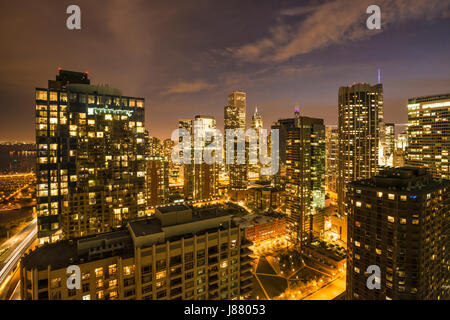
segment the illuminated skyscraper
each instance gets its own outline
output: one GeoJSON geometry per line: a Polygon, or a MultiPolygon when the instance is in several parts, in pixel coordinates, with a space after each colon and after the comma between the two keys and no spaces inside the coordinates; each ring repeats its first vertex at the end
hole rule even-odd
{"type": "Polygon", "coordinates": [[[162,142],[158,139],[153,137],[148,137],[148,132],[146,131],[146,172],[146,193],[147,209],[167,203],[169,199],[169,158],[164,155],[162,142]]]}
{"type": "MultiPolygon", "coordinates": [[[[246,127],[246,93],[237,91],[233,91],[228,97],[228,104],[224,109],[224,127],[225,131],[229,129],[242,129],[245,134],[246,127]]],[[[246,163],[242,164],[238,163],[237,141],[234,142],[234,160],[232,164],[228,164],[227,167],[229,172],[230,180],[229,188],[231,197],[236,200],[244,199],[245,195],[245,191],[247,188],[247,167],[246,163]]],[[[227,145],[226,134],[224,135],[224,146],[225,150],[227,145]]],[[[225,159],[227,155],[225,151],[225,159]]]]}
{"type": "Polygon", "coordinates": [[[252,114],[251,124],[251,128],[256,129],[254,130],[262,129],[263,127],[263,121],[261,116],[259,112],[258,111],[257,107],[255,107],[255,111],[253,115],[252,114]]]}
{"type": "Polygon", "coordinates": [[[288,217],[288,231],[292,242],[297,243],[310,240],[312,235],[312,228],[314,216],[325,207],[325,128],[323,119],[304,117],[298,115],[291,121],[292,125],[286,127],[286,185],[285,189],[286,201],[286,213],[288,217]]]}
{"type": "Polygon", "coordinates": [[[144,98],[123,97],[119,90],[108,87],[91,85],[87,73],[60,70],[55,82],[50,79],[48,88],[36,88],[36,140],[38,153],[37,158],[37,192],[38,236],[41,242],[57,240],[63,238],[74,238],[113,230],[126,224],[127,220],[145,214],[145,159],[144,98]]]}
{"type": "Polygon", "coordinates": [[[423,97],[409,99],[408,104],[408,137],[407,160],[407,165],[417,167],[425,167],[437,178],[450,179],[450,94],[444,94],[440,95],[423,97]]]}
{"type": "Polygon", "coordinates": [[[179,120],[179,127],[185,128],[191,134],[191,164],[184,164],[184,192],[186,200],[205,200],[215,198],[218,193],[218,174],[219,164],[215,162],[211,164],[206,163],[204,159],[204,151],[206,146],[213,142],[213,137],[206,138],[208,133],[212,133],[216,128],[216,121],[213,117],[207,116],[197,115],[194,120],[179,120]]]}
{"type": "Polygon", "coordinates": [[[405,166],[406,162],[406,153],[408,141],[407,134],[408,133],[404,132],[399,134],[395,140],[395,145],[393,159],[393,167],[401,167],[405,166]]]}
{"type": "Polygon", "coordinates": [[[349,183],[347,195],[348,220],[347,299],[376,300],[433,300],[440,299],[445,300],[450,298],[450,280],[448,248],[450,244],[448,235],[450,204],[450,181],[435,179],[423,168],[402,167],[385,169],[372,178],[349,183]],[[368,276],[373,276],[373,271],[366,272],[369,266],[376,266],[380,268],[379,280],[380,288],[369,289],[367,283],[374,283],[368,276]]]}
{"type": "Polygon", "coordinates": [[[337,192],[337,184],[338,170],[339,148],[339,133],[337,128],[327,127],[326,130],[326,183],[327,191],[332,197],[336,202],[337,192]]]}
{"type": "Polygon", "coordinates": [[[391,123],[380,122],[379,125],[380,129],[379,142],[379,153],[378,166],[386,166],[393,167],[393,159],[395,147],[395,124],[391,123]]]}
{"type": "Polygon", "coordinates": [[[379,124],[383,118],[383,88],[381,84],[373,86],[365,83],[360,83],[347,87],[340,87],[339,92],[338,104],[339,110],[339,122],[338,124],[339,136],[338,200],[339,212],[341,215],[345,214],[344,202],[345,200],[346,184],[352,181],[369,178],[377,172],[379,141],[379,124]]]}
{"type": "Polygon", "coordinates": [[[279,134],[279,151],[278,158],[274,160],[279,162],[279,171],[273,176],[274,185],[278,188],[284,189],[286,181],[286,159],[287,137],[287,130],[288,128],[296,125],[296,121],[294,117],[289,119],[280,119],[275,123],[271,127],[272,130],[278,130],[279,134]]]}
{"type": "Polygon", "coordinates": [[[255,130],[256,132],[257,144],[249,144],[249,159],[257,159],[257,164],[251,163],[248,164],[248,176],[249,180],[259,180],[260,176],[260,171],[261,165],[259,159],[259,139],[261,131],[263,128],[263,121],[261,116],[258,111],[257,107],[255,107],[255,111],[252,116],[251,123],[251,129],[255,130]]]}

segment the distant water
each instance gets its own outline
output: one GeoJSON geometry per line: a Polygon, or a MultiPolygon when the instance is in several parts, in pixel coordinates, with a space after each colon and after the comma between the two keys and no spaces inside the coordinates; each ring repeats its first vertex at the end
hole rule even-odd
{"type": "Polygon", "coordinates": [[[0,145],[0,173],[19,172],[28,172],[35,169],[36,159],[35,144],[16,144],[14,145],[0,145]]]}

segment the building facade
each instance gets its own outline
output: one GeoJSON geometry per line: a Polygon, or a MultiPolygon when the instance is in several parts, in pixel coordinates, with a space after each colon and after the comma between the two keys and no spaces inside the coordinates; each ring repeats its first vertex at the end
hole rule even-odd
{"type": "Polygon", "coordinates": [[[255,214],[247,216],[240,218],[235,218],[233,219],[239,226],[244,232],[244,235],[246,239],[254,243],[286,236],[286,216],[282,214],[272,212],[267,214],[267,212],[263,214],[255,214]]]}
{"type": "Polygon", "coordinates": [[[370,179],[350,183],[347,198],[348,210],[347,298],[368,300],[387,299],[401,300],[446,299],[450,298],[449,241],[448,232],[450,225],[450,181],[435,179],[423,168],[402,167],[404,168],[386,169],[370,179]],[[367,268],[373,265],[378,266],[381,272],[379,282],[381,288],[370,290],[367,286],[367,279],[370,274],[366,274],[367,268]]]}
{"type": "Polygon", "coordinates": [[[327,127],[326,130],[326,186],[327,194],[332,198],[334,203],[337,199],[337,186],[338,170],[339,148],[339,133],[337,128],[327,127]]]}
{"type": "Polygon", "coordinates": [[[248,181],[257,181],[261,178],[260,173],[261,164],[259,160],[260,156],[259,155],[259,143],[261,132],[263,128],[263,122],[262,117],[258,111],[257,107],[255,107],[255,111],[251,119],[251,129],[255,130],[256,134],[257,143],[249,144],[249,154],[248,159],[249,157],[248,170],[248,181]],[[257,159],[257,163],[250,163],[250,159],[257,159]]]}
{"type": "Polygon", "coordinates": [[[268,187],[255,187],[247,189],[247,195],[246,202],[248,207],[253,209],[262,211],[273,210],[277,210],[282,208],[282,204],[281,202],[283,190],[277,188],[266,186],[268,187]]]}
{"type": "MultiPolygon", "coordinates": [[[[245,135],[246,127],[246,93],[238,91],[233,91],[228,97],[228,104],[224,109],[224,127],[225,131],[232,129],[233,130],[241,130],[245,135]]],[[[247,174],[247,159],[242,163],[238,163],[238,148],[236,138],[233,144],[234,154],[232,163],[226,165],[230,180],[229,189],[230,197],[235,200],[240,200],[245,198],[245,192],[247,188],[248,179],[247,174]]],[[[225,132],[224,139],[225,159],[227,159],[227,138],[225,132]]],[[[247,158],[247,147],[245,157],[247,158]]]]}
{"type": "Polygon", "coordinates": [[[169,162],[168,158],[164,157],[152,156],[148,156],[146,159],[146,193],[147,207],[153,207],[162,205],[169,202],[169,162]]]}
{"type": "Polygon", "coordinates": [[[379,124],[383,118],[383,88],[381,84],[373,86],[365,83],[359,83],[348,87],[341,87],[339,90],[338,105],[339,111],[338,128],[339,134],[339,156],[338,179],[338,199],[339,213],[345,216],[345,208],[344,208],[346,188],[347,183],[360,179],[364,179],[372,177],[377,171],[379,151],[379,124]]]}
{"type": "Polygon", "coordinates": [[[252,293],[251,252],[248,248],[252,243],[244,238],[239,229],[232,221],[230,216],[215,209],[193,211],[188,207],[179,205],[156,209],[155,218],[145,218],[132,221],[122,230],[95,236],[82,238],[75,241],[67,240],[45,245],[25,255],[21,264],[21,295],[26,300],[111,300],[115,299],[134,300],[164,300],[187,299],[192,300],[237,299],[248,297],[252,293]],[[66,271],[68,266],[75,264],[81,268],[80,289],[68,289],[66,283],[68,275],[66,271]]]}
{"type": "Polygon", "coordinates": [[[213,117],[207,116],[197,115],[194,120],[180,120],[179,127],[187,130],[191,136],[191,164],[184,164],[184,195],[186,200],[208,200],[217,197],[218,193],[219,165],[221,164],[216,161],[211,164],[206,163],[203,157],[205,149],[208,145],[214,142],[214,138],[213,134],[216,129],[216,121],[213,117]]]}
{"type": "Polygon", "coordinates": [[[312,236],[314,215],[325,207],[325,128],[323,119],[304,117],[297,114],[294,120],[295,125],[286,128],[286,185],[285,189],[286,203],[287,226],[290,239],[293,243],[298,243],[311,240],[312,236]]]}
{"type": "Polygon", "coordinates": [[[408,100],[408,137],[407,160],[407,165],[417,167],[425,167],[437,178],[450,179],[450,93],[441,95],[413,98],[408,100]]]}
{"type": "Polygon", "coordinates": [[[55,81],[49,80],[48,88],[36,88],[37,193],[38,235],[41,243],[66,238],[73,238],[110,231],[124,225],[128,219],[145,214],[145,187],[144,98],[124,97],[119,90],[108,87],[91,85],[87,73],[60,70],[55,81]]]}
{"type": "Polygon", "coordinates": [[[395,124],[391,123],[380,122],[379,126],[380,126],[379,150],[379,154],[378,165],[381,167],[393,167],[393,160],[395,148],[395,124]]]}

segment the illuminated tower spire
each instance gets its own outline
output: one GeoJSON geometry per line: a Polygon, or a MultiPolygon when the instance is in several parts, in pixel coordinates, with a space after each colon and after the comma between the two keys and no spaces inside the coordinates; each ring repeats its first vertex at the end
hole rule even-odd
{"type": "Polygon", "coordinates": [[[294,108],[294,113],[296,117],[299,117],[300,116],[300,112],[299,107],[297,104],[294,108]]]}
{"type": "Polygon", "coordinates": [[[255,111],[252,117],[251,122],[251,128],[257,129],[261,129],[263,127],[263,123],[261,115],[258,112],[257,106],[255,106],[255,111]]]}

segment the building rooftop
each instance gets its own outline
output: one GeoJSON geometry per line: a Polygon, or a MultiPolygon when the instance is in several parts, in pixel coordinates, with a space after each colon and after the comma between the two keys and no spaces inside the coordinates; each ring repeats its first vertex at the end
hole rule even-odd
{"type": "Polygon", "coordinates": [[[286,217],[282,214],[277,213],[273,212],[265,212],[267,213],[259,214],[255,214],[249,215],[242,217],[237,217],[233,218],[233,220],[241,229],[254,226],[263,224],[268,223],[276,219],[282,219],[286,217]]]}
{"type": "Polygon", "coordinates": [[[150,217],[140,218],[129,222],[128,227],[112,232],[70,240],[66,240],[44,245],[25,255],[21,260],[26,269],[46,270],[50,264],[52,269],[58,269],[66,267],[72,264],[78,264],[97,260],[111,256],[120,256],[124,258],[132,257],[134,253],[134,247],[144,247],[169,241],[175,241],[185,236],[190,236],[220,229],[222,230],[234,226],[225,210],[219,208],[197,209],[193,213],[190,208],[184,205],[178,205],[158,208],[163,212],[170,213],[188,210],[186,218],[181,222],[164,226],[158,217],[150,217]]]}
{"type": "Polygon", "coordinates": [[[425,193],[437,187],[441,187],[444,185],[450,185],[450,181],[446,180],[436,179],[428,172],[426,168],[404,167],[399,168],[386,168],[382,170],[375,176],[369,179],[362,180],[351,182],[351,185],[358,187],[358,186],[371,187],[379,189],[395,190],[405,192],[415,192],[413,193],[421,192],[425,193]]]}
{"type": "Polygon", "coordinates": [[[129,222],[129,225],[132,230],[137,237],[142,236],[158,233],[162,232],[160,219],[159,220],[155,218],[150,219],[146,218],[148,219],[143,219],[129,222]]]}
{"type": "Polygon", "coordinates": [[[182,205],[173,205],[161,207],[158,207],[158,210],[163,214],[171,212],[180,211],[188,210],[190,209],[188,206],[184,205],[180,204],[182,205]]]}
{"type": "Polygon", "coordinates": [[[408,103],[411,104],[417,103],[428,102],[439,100],[450,99],[450,93],[445,94],[433,95],[418,97],[416,97],[408,99],[408,103]]]}
{"type": "Polygon", "coordinates": [[[20,262],[28,269],[36,268],[39,270],[44,270],[50,265],[52,269],[57,269],[65,267],[72,264],[77,264],[94,260],[114,254],[124,257],[133,255],[132,242],[129,232],[125,230],[118,231],[87,237],[81,238],[77,240],[65,240],[54,243],[46,244],[25,255],[20,262]]]}

